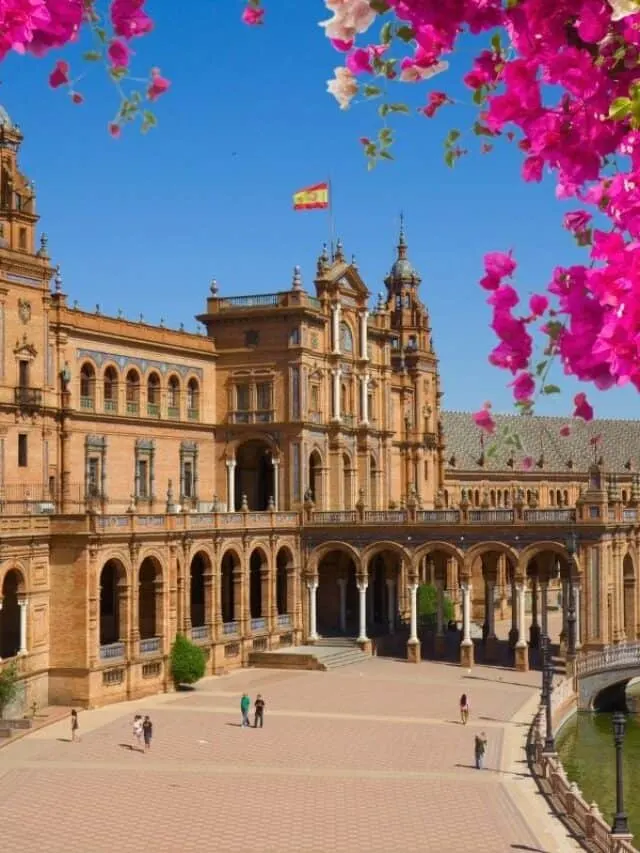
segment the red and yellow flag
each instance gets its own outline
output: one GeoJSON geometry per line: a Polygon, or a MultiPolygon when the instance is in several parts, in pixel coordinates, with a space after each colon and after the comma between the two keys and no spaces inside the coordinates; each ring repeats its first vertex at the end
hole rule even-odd
{"type": "Polygon", "coordinates": [[[293,210],[325,209],[329,207],[329,186],[328,182],[323,182],[300,190],[293,195],[293,210]]]}

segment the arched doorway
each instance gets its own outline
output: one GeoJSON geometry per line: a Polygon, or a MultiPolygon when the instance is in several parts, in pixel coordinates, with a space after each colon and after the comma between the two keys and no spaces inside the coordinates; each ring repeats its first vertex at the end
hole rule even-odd
{"type": "Polygon", "coordinates": [[[268,509],[270,499],[275,497],[274,468],[271,451],[266,442],[257,439],[248,441],[239,447],[236,454],[235,479],[235,509],[240,510],[242,506],[242,497],[246,496],[249,509],[253,511],[264,511],[268,509]]]}
{"type": "Polygon", "coordinates": [[[160,633],[157,622],[157,603],[156,599],[157,585],[161,580],[161,570],[156,560],[152,557],[147,557],[142,563],[139,570],[139,595],[138,604],[139,608],[138,617],[140,640],[156,638],[160,633]]]}
{"type": "Polygon", "coordinates": [[[206,623],[206,615],[205,576],[210,568],[209,560],[206,554],[202,552],[198,552],[194,556],[191,562],[190,571],[190,618],[192,630],[205,627],[206,623]]]}
{"type": "Polygon", "coordinates": [[[125,614],[121,612],[121,607],[127,606],[121,595],[122,589],[126,584],[126,572],[119,560],[111,559],[104,566],[100,575],[100,614],[99,619],[100,645],[105,646],[120,642],[124,639],[122,631],[125,627],[125,614]]]}
{"type": "Polygon", "coordinates": [[[317,509],[322,509],[324,502],[322,476],[322,460],[319,452],[315,450],[310,454],[309,461],[309,487],[312,499],[317,509]]]}
{"type": "Polygon", "coordinates": [[[19,605],[19,599],[24,593],[24,583],[21,573],[14,569],[5,575],[2,587],[2,609],[0,613],[0,658],[4,659],[16,656],[20,652],[21,628],[21,609],[19,605]]]}
{"type": "Polygon", "coordinates": [[[635,642],[636,638],[637,624],[636,593],[636,587],[635,568],[631,554],[627,553],[623,560],[624,629],[627,642],[635,642]]]}
{"type": "Polygon", "coordinates": [[[252,622],[252,629],[265,626],[256,624],[256,620],[260,622],[264,621],[266,614],[266,607],[267,603],[264,599],[263,592],[263,579],[267,572],[268,568],[268,563],[266,555],[260,548],[255,548],[250,555],[249,567],[250,601],[250,615],[252,622]]]}
{"type": "Polygon", "coordinates": [[[317,617],[319,634],[357,636],[359,628],[359,597],[356,579],[356,567],[353,559],[346,551],[334,550],[324,555],[318,565],[317,617]]]}
{"type": "Polygon", "coordinates": [[[377,635],[394,632],[397,624],[398,616],[398,592],[400,584],[401,564],[399,555],[394,551],[387,549],[376,553],[368,562],[367,617],[370,634],[377,635]]]}
{"type": "Polygon", "coordinates": [[[236,618],[236,590],[235,577],[236,571],[239,571],[241,563],[239,557],[235,551],[229,550],[224,553],[221,564],[221,596],[222,620],[224,625],[234,625],[236,618]]]}
{"type": "Polygon", "coordinates": [[[293,556],[288,548],[282,548],[277,552],[276,563],[276,604],[278,616],[290,615],[289,594],[289,574],[293,564],[293,556]]]}

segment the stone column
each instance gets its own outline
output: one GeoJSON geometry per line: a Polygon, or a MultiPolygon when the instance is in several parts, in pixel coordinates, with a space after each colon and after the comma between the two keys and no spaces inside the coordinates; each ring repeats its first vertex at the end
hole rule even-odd
{"type": "Polygon", "coordinates": [[[339,302],[332,304],[332,318],[333,340],[333,354],[340,354],[340,328],[341,306],[339,302]]]}
{"type": "Polygon", "coordinates": [[[387,615],[388,631],[392,636],[395,632],[395,615],[396,611],[395,602],[395,581],[392,579],[386,579],[387,593],[387,615]]]}
{"type": "Polygon", "coordinates": [[[346,594],[347,578],[339,578],[337,582],[339,587],[339,605],[340,609],[339,614],[339,623],[340,631],[345,635],[347,630],[346,607],[346,594]]]}
{"type": "Polygon", "coordinates": [[[540,581],[541,607],[541,633],[543,637],[548,637],[548,580],[540,581]]]}
{"type": "MultiPolygon", "coordinates": [[[[160,578],[154,581],[155,613],[155,628],[154,632],[155,636],[161,640],[160,649],[160,653],[167,653],[169,650],[164,648],[164,643],[167,637],[167,632],[165,628],[165,613],[166,609],[164,605],[164,581],[160,578]]],[[[191,625],[191,619],[188,624],[191,625]]]]}
{"type": "Polygon", "coordinates": [[[509,634],[509,648],[514,649],[519,638],[518,623],[518,613],[515,579],[512,575],[511,584],[511,628],[509,634]]]}
{"type": "Polygon", "coordinates": [[[408,585],[410,604],[410,636],[407,646],[407,658],[410,663],[419,663],[421,659],[421,645],[418,636],[417,603],[417,599],[418,583],[413,579],[408,585]]]}
{"type": "Polygon", "coordinates": [[[227,512],[235,512],[235,477],[236,459],[230,459],[226,461],[227,473],[227,512]]]}
{"type": "Polygon", "coordinates": [[[569,582],[563,578],[561,587],[562,589],[562,625],[560,639],[560,652],[563,656],[566,652],[568,634],[568,610],[569,588],[569,582]]]}
{"type": "Polygon", "coordinates": [[[18,601],[18,605],[20,609],[20,646],[18,654],[23,655],[27,654],[28,650],[27,645],[27,620],[28,598],[20,598],[18,601]]]}
{"type": "Polygon", "coordinates": [[[362,359],[368,359],[368,311],[364,310],[360,315],[360,354],[362,359]]]}
{"type": "Polygon", "coordinates": [[[308,641],[312,643],[318,640],[317,627],[317,601],[318,579],[316,578],[307,582],[307,587],[309,594],[309,628],[308,641]]]}
{"type": "Polygon", "coordinates": [[[581,635],[581,603],[580,598],[581,588],[579,583],[575,583],[574,586],[575,620],[575,644],[576,650],[580,650],[582,648],[581,635]]]}
{"type": "Polygon", "coordinates": [[[272,460],[273,470],[273,494],[274,510],[277,511],[279,510],[279,476],[280,464],[278,460],[272,460]]]}
{"type": "Polygon", "coordinates": [[[333,380],[333,415],[332,420],[337,421],[341,420],[341,368],[335,368],[332,370],[333,380]]]}
{"type": "Polygon", "coordinates": [[[445,650],[444,617],[444,582],[442,578],[435,577],[435,583],[437,598],[436,603],[437,607],[436,612],[436,627],[435,648],[436,654],[443,654],[445,650]]]}
{"type": "Polygon", "coordinates": [[[539,586],[537,578],[533,578],[531,585],[531,620],[532,620],[529,631],[529,644],[531,648],[537,649],[539,647],[540,633],[541,635],[540,627],[538,623],[538,594],[539,586]]]}
{"type": "Polygon", "coordinates": [[[367,597],[368,581],[364,579],[359,579],[357,585],[359,596],[359,630],[358,643],[362,649],[368,644],[367,629],[367,597]]]}
{"type": "Polygon", "coordinates": [[[495,604],[494,600],[495,594],[496,582],[494,578],[489,578],[486,582],[486,597],[485,604],[487,637],[486,635],[486,650],[488,659],[496,659],[498,648],[497,639],[495,631],[495,604]]]}
{"type": "Polygon", "coordinates": [[[526,616],[525,609],[525,585],[523,582],[516,583],[516,606],[518,622],[518,640],[515,647],[515,666],[518,671],[527,671],[529,667],[528,660],[528,647],[526,642],[524,629],[526,616]]]}
{"type": "Polygon", "coordinates": [[[361,407],[361,423],[365,425],[369,422],[368,400],[369,374],[364,374],[360,379],[361,407]]]}
{"type": "Polygon", "coordinates": [[[467,579],[461,583],[462,601],[463,631],[463,637],[460,650],[460,662],[462,667],[471,668],[474,663],[474,648],[470,633],[471,627],[471,593],[472,589],[471,584],[467,579]]]}

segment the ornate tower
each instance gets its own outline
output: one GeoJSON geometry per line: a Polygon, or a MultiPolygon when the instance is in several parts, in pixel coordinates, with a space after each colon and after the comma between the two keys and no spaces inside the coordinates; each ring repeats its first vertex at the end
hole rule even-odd
{"type": "Polygon", "coordinates": [[[24,253],[33,256],[35,249],[35,231],[38,218],[36,214],[36,201],[34,185],[20,172],[17,159],[19,150],[23,137],[17,125],[13,123],[5,109],[0,104],[0,247],[24,253]]]}
{"type": "Polygon", "coordinates": [[[416,500],[422,507],[432,507],[438,504],[443,482],[443,444],[440,417],[440,388],[437,358],[434,351],[428,312],[419,295],[420,277],[409,260],[402,217],[396,259],[385,281],[388,295],[387,305],[392,333],[391,363],[393,374],[393,394],[402,417],[396,420],[396,435],[394,443],[402,462],[401,497],[403,501],[416,500]]]}

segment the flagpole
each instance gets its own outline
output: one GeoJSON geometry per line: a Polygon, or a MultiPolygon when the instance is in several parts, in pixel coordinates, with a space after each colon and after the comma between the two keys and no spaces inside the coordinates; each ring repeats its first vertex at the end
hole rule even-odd
{"type": "Polygon", "coordinates": [[[331,178],[329,175],[327,182],[328,186],[328,217],[331,260],[333,261],[334,257],[335,235],[335,224],[333,210],[333,194],[331,178]]]}

